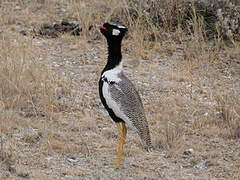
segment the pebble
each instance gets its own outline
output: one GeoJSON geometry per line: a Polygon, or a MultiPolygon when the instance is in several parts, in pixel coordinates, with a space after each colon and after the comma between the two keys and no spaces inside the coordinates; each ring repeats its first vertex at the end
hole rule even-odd
{"type": "Polygon", "coordinates": [[[74,158],[67,158],[67,162],[68,161],[72,163],[75,163],[79,161],[78,159],[74,158]]]}
{"type": "Polygon", "coordinates": [[[190,155],[194,152],[192,148],[188,148],[190,149],[186,149],[183,153],[185,155],[190,155]]]}
{"type": "Polygon", "coordinates": [[[19,6],[17,6],[13,9],[16,10],[21,10],[21,7],[19,6]]]}
{"type": "Polygon", "coordinates": [[[73,180],[73,176],[69,175],[65,175],[66,180],[73,180]]]}
{"type": "Polygon", "coordinates": [[[53,160],[55,158],[51,157],[47,157],[46,159],[49,161],[53,160]]]}

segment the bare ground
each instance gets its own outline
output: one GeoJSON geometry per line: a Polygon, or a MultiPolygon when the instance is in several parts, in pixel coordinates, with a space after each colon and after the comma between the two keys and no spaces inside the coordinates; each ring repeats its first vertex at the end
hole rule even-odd
{"type": "MultiPolygon", "coordinates": [[[[11,24],[6,24],[1,28],[3,45],[19,49],[14,43],[24,44],[32,50],[24,49],[34,55],[29,57],[44,70],[49,71],[48,75],[54,84],[54,95],[47,94],[52,100],[47,111],[41,112],[36,106],[35,111],[28,107],[20,111],[13,108],[7,108],[6,101],[2,96],[0,102],[1,118],[0,179],[7,179],[160,179],[199,180],[205,179],[240,179],[240,148],[238,131],[239,119],[240,72],[239,49],[230,48],[216,55],[217,59],[211,61],[205,60],[204,53],[201,61],[189,61],[189,49],[184,44],[178,45],[173,42],[167,42],[160,44],[144,59],[130,54],[128,47],[123,50],[125,73],[133,81],[142,97],[155,149],[149,154],[142,149],[138,136],[129,129],[126,147],[126,157],[123,165],[117,169],[111,167],[111,163],[115,157],[115,148],[117,140],[117,129],[100,102],[98,95],[98,80],[100,73],[106,62],[106,43],[103,39],[99,40],[88,40],[82,37],[76,37],[65,35],[58,38],[47,38],[23,36],[19,33],[17,21],[11,24]]],[[[124,46],[129,47],[132,42],[128,39],[124,41],[124,46]]],[[[0,61],[6,60],[3,52],[0,61]]],[[[35,21],[35,15],[31,15],[31,21],[35,21]]],[[[21,25],[19,29],[28,27],[28,25],[21,25]]]]}

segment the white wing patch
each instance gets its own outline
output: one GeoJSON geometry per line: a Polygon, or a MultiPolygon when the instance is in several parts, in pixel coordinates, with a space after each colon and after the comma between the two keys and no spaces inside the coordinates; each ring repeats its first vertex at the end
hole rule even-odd
{"type": "Polygon", "coordinates": [[[127,123],[129,127],[136,131],[136,129],[133,125],[131,121],[129,119],[124,113],[121,109],[121,105],[116,102],[112,97],[110,91],[110,87],[109,87],[110,85],[106,82],[104,82],[103,85],[102,90],[103,94],[103,98],[104,97],[109,108],[112,109],[116,116],[120,118],[125,122],[127,123]]]}
{"type": "Polygon", "coordinates": [[[113,29],[112,34],[112,35],[117,36],[120,34],[120,31],[116,29],[113,29]]]}

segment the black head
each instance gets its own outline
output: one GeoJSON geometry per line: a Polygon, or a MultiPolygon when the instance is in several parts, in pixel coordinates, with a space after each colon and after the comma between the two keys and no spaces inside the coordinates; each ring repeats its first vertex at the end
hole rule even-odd
{"type": "Polygon", "coordinates": [[[108,40],[122,40],[122,39],[126,33],[128,29],[128,28],[122,25],[106,23],[105,23],[101,25],[99,25],[99,27],[101,32],[107,39],[108,40]]]}

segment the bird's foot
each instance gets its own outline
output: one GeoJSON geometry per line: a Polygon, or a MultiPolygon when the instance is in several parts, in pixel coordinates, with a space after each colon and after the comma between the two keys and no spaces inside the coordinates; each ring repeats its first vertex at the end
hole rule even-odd
{"type": "Polygon", "coordinates": [[[119,159],[115,160],[115,161],[111,163],[111,166],[114,168],[119,168],[122,163],[123,159],[119,159]]]}

